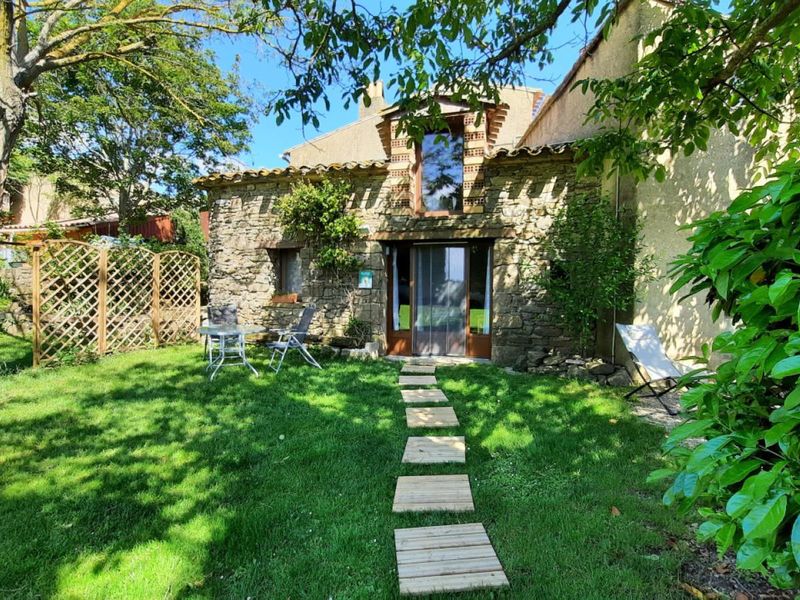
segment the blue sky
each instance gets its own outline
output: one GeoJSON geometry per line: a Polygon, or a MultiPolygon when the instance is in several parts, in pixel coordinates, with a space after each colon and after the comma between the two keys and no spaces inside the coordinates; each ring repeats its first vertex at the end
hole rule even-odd
{"type": "MultiPolygon", "coordinates": [[[[246,167],[277,167],[287,164],[279,157],[282,151],[298,143],[351,122],[357,118],[357,106],[352,106],[347,110],[333,100],[339,95],[335,89],[331,98],[332,102],[331,110],[321,116],[319,131],[308,125],[303,131],[299,117],[292,118],[278,127],[273,118],[262,115],[252,129],[253,139],[248,151],[237,156],[246,167]]],[[[239,39],[232,41],[218,38],[211,45],[222,68],[228,69],[238,57],[240,73],[246,87],[251,89],[255,98],[267,92],[281,89],[288,81],[286,73],[275,58],[266,48],[259,47],[253,40],[239,39]]],[[[552,92],[576,60],[582,48],[593,32],[581,23],[564,22],[554,31],[553,42],[555,61],[542,72],[532,66],[526,73],[526,86],[542,88],[546,93],[552,92]]],[[[383,76],[388,79],[388,72],[383,76]]]]}

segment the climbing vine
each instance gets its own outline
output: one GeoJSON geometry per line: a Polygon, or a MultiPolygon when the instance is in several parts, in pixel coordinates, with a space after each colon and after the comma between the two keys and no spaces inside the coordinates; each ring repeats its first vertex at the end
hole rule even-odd
{"type": "Polygon", "coordinates": [[[352,251],[352,246],[359,238],[360,219],[346,210],[347,202],[351,196],[351,190],[345,182],[323,179],[317,183],[303,181],[293,186],[292,191],[278,200],[277,207],[285,233],[290,238],[304,242],[314,252],[316,265],[321,271],[341,276],[351,274],[361,263],[352,251]]]}

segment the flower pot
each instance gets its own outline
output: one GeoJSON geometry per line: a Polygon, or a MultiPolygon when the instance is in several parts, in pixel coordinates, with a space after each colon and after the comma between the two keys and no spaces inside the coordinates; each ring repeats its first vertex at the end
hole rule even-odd
{"type": "Polygon", "coordinates": [[[280,293],[272,296],[272,303],[297,303],[299,300],[299,293],[280,293]]]}

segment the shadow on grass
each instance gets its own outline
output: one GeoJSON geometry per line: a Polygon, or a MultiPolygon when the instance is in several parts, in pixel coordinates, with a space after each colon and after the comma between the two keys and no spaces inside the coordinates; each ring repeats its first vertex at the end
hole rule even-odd
{"type": "Polygon", "coordinates": [[[31,367],[33,360],[32,343],[29,339],[0,332],[0,377],[10,375],[31,367]]]}
{"type": "Polygon", "coordinates": [[[400,465],[407,432],[396,380],[399,364],[327,361],[324,372],[310,369],[294,359],[277,375],[266,374],[264,354],[254,354],[254,362],[264,375],[257,379],[238,369],[223,370],[212,384],[207,382],[197,347],[135,353],[76,368],[22,374],[0,384],[0,473],[0,564],[0,592],[5,597],[72,597],[391,598],[397,596],[392,530],[396,527],[484,521],[514,587],[503,596],[576,598],[669,597],[677,561],[667,556],[653,558],[667,531],[678,528],[649,492],[637,488],[654,464],[659,432],[623,415],[620,402],[595,388],[551,379],[509,376],[491,367],[441,368],[439,377],[459,416],[469,446],[466,470],[472,478],[477,513],[466,515],[392,515],[391,502],[397,475],[464,472],[465,466],[400,465]],[[619,520],[608,517],[611,504],[622,510],[619,520]]]}

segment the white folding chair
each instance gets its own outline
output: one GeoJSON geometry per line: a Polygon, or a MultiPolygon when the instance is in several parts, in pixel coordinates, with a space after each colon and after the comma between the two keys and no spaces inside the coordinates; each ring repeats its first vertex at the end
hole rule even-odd
{"type": "Polygon", "coordinates": [[[280,336],[277,341],[267,344],[267,347],[273,350],[269,365],[276,373],[280,371],[285,356],[289,350],[294,349],[298,350],[301,355],[308,363],[317,368],[323,369],[309,352],[304,342],[316,309],[315,305],[310,305],[305,307],[301,316],[300,321],[295,330],[272,330],[280,336]],[[273,366],[273,362],[278,354],[280,357],[277,366],[273,366]]]}
{"type": "Polygon", "coordinates": [[[627,399],[646,387],[650,390],[650,397],[656,397],[669,414],[674,415],[678,413],[663,402],[662,396],[676,388],[678,379],[685,374],[666,354],[657,332],[653,325],[640,325],[616,324],[616,328],[624,344],[630,355],[636,369],[644,383],[627,394],[627,399]],[[660,391],[655,389],[652,384],[657,382],[666,382],[665,388],[660,391]]]}

